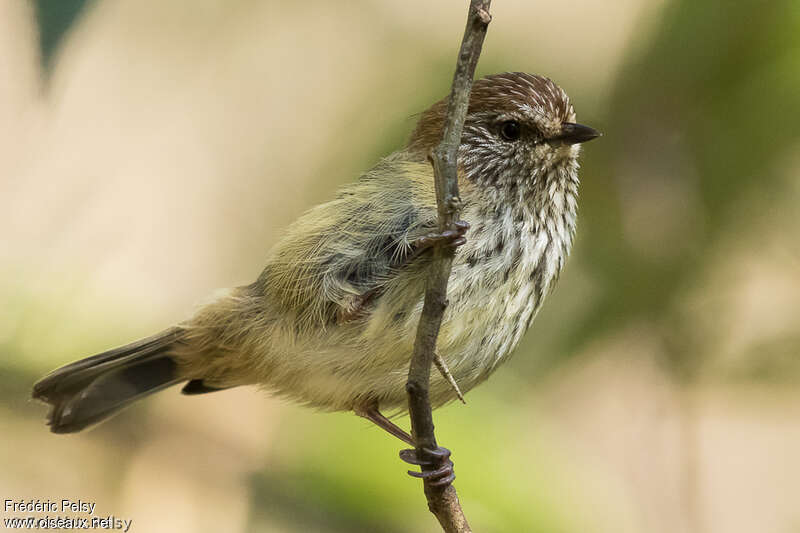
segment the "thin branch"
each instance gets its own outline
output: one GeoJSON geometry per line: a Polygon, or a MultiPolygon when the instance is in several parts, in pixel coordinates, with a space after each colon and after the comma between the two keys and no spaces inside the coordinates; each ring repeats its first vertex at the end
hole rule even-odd
{"type": "MultiPolygon", "coordinates": [[[[440,232],[453,228],[460,211],[460,202],[457,180],[457,154],[466,114],[475,69],[491,17],[489,11],[491,0],[471,0],[466,27],[459,54],[447,111],[443,139],[431,155],[434,170],[440,232]]],[[[441,246],[436,246],[428,276],[424,304],[418,328],[406,388],[408,394],[412,433],[418,457],[426,457],[425,449],[437,449],[429,395],[429,380],[439,331],[447,302],[447,286],[454,254],[441,246]]],[[[460,505],[455,488],[451,485],[441,488],[431,486],[425,481],[424,489],[430,511],[436,516],[445,532],[462,533],[471,531],[460,505]]],[[[423,470],[432,468],[423,466],[423,470]]]]}
{"type": "Polygon", "coordinates": [[[434,354],[434,363],[442,376],[449,383],[459,399],[463,404],[467,404],[460,389],[455,379],[451,373],[445,362],[436,351],[434,354]]]}

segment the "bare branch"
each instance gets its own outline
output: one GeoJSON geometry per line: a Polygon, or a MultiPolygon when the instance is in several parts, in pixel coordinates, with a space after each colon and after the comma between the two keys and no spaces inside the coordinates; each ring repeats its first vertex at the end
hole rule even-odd
{"type": "MultiPolygon", "coordinates": [[[[434,171],[440,230],[454,229],[454,223],[458,218],[460,206],[457,178],[457,154],[467,110],[475,69],[491,17],[489,11],[491,0],[471,0],[466,27],[459,54],[447,111],[443,139],[431,155],[434,171]]],[[[437,449],[429,395],[430,368],[435,356],[436,342],[447,302],[446,295],[454,252],[442,246],[436,246],[428,277],[424,304],[418,328],[406,387],[409,398],[409,409],[413,437],[418,457],[426,457],[426,449],[437,449]]],[[[424,486],[429,508],[439,521],[444,531],[462,533],[471,531],[460,505],[455,488],[451,485],[441,488],[432,486],[426,481],[424,486]]]]}

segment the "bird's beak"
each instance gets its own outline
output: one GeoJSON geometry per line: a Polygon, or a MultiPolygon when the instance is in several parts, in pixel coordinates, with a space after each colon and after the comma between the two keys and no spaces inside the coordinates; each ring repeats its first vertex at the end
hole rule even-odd
{"type": "Polygon", "coordinates": [[[587,142],[602,135],[600,132],[588,126],[576,123],[564,122],[562,126],[561,132],[555,136],[548,139],[549,142],[561,143],[570,145],[587,142]]]}

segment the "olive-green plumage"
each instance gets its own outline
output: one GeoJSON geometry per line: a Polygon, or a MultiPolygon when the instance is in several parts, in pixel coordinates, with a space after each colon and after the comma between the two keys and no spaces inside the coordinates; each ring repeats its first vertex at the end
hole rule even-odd
{"type": "MultiPolygon", "coordinates": [[[[58,369],[35,386],[34,395],[54,405],[49,419],[54,432],[76,431],[102,419],[139,397],[175,383],[190,381],[183,391],[190,394],[255,383],[280,396],[327,410],[357,410],[368,404],[399,411],[406,403],[404,385],[421,308],[430,253],[422,243],[437,227],[433,172],[426,156],[441,135],[445,104],[440,101],[423,114],[407,147],[385,158],[355,182],[341,189],[334,199],[311,209],[293,223],[269,253],[265,269],[254,283],[225,292],[186,321],[153,338],[58,369]]],[[[565,93],[547,78],[519,73],[490,76],[475,82],[459,154],[459,177],[463,206],[462,218],[471,224],[466,243],[457,249],[449,289],[449,301],[438,342],[438,351],[463,392],[484,380],[513,350],[554,284],[572,245],[577,208],[579,143],[591,138],[593,130],[574,124],[574,112],[565,93]]],[[[457,397],[452,386],[436,372],[431,381],[431,402],[436,407],[457,397]]]]}

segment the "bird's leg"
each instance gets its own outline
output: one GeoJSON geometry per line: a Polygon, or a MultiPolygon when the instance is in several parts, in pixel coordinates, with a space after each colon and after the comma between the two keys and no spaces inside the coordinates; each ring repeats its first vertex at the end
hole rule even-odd
{"type": "Polygon", "coordinates": [[[388,419],[379,411],[377,402],[371,402],[355,406],[354,409],[355,414],[370,421],[388,433],[394,436],[409,445],[414,445],[411,435],[388,419]]]}
{"type": "Polygon", "coordinates": [[[457,221],[454,223],[455,229],[451,230],[446,230],[439,233],[432,233],[416,239],[411,242],[411,246],[413,250],[413,255],[416,256],[422,252],[438,244],[443,243],[450,247],[455,248],[466,243],[466,239],[465,235],[470,226],[466,221],[457,221]]]}
{"type": "MultiPolygon", "coordinates": [[[[409,476],[424,479],[430,486],[443,487],[450,484],[455,478],[453,463],[450,459],[451,452],[446,448],[438,447],[433,450],[427,449],[423,450],[425,457],[420,457],[415,448],[400,450],[399,456],[402,460],[410,464],[430,467],[422,472],[408,471],[409,476]]],[[[404,430],[392,422],[379,411],[377,402],[373,401],[353,407],[355,414],[368,420],[405,443],[414,447],[413,438],[404,430]]]]}
{"type": "Polygon", "coordinates": [[[343,324],[355,320],[364,316],[366,307],[371,304],[374,299],[379,296],[383,288],[384,287],[376,287],[358,296],[354,297],[350,307],[340,309],[337,315],[337,324],[343,324]]]}
{"type": "Polygon", "coordinates": [[[434,362],[440,373],[451,386],[462,403],[467,404],[460,389],[455,379],[444,361],[438,352],[434,352],[434,362]]]}

